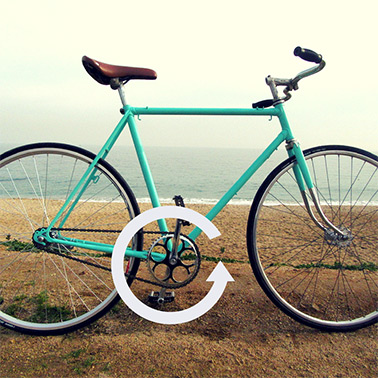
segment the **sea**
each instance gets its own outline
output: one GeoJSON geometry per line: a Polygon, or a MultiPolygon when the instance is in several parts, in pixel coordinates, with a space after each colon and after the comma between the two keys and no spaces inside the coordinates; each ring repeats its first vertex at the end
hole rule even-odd
{"type": "MultiPolygon", "coordinates": [[[[239,178],[259,155],[262,151],[255,149],[207,148],[158,147],[145,147],[146,154],[161,203],[170,203],[175,195],[181,195],[186,203],[215,204],[239,178]]],[[[108,160],[120,173],[126,180],[140,202],[149,202],[147,189],[142,179],[142,173],[137,161],[137,157],[133,147],[115,147],[109,156],[108,160]]],[[[257,190],[265,178],[276,165],[286,157],[286,151],[277,151],[255,174],[230,202],[231,204],[250,205],[257,190]]]]}
{"type": "MultiPolygon", "coordinates": [[[[262,152],[257,149],[174,147],[157,147],[145,146],[145,151],[156,186],[160,201],[164,203],[172,203],[174,195],[180,195],[184,198],[185,203],[214,204],[220,199],[262,152]]],[[[122,175],[134,193],[139,202],[150,202],[148,192],[144,181],[135,150],[133,146],[119,146],[115,145],[107,157],[108,162],[122,175]]],[[[250,205],[258,188],[271,170],[281,161],[287,157],[285,150],[278,150],[255,174],[250,180],[233,198],[229,203],[241,205],[250,205]]],[[[94,153],[100,150],[100,146],[84,145],[82,147],[94,153]]],[[[0,144],[0,154],[16,146],[0,144]]]]}
{"type": "MultiPolygon", "coordinates": [[[[146,146],[145,151],[155,183],[160,201],[173,204],[173,197],[180,194],[186,203],[209,204],[215,204],[249,167],[262,151],[257,149],[212,148],[186,147],[152,147],[146,146]]],[[[377,205],[378,201],[378,169],[373,166],[353,162],[353,177],[341,177],[341,196],[338,201],[344,204],[346,199],[352,193],[350,189],[353,182],[353,192],[358,194],[350,203],[371,204],[377,205]]],[[[114,146],[107,158],[109,162],[125,179],[139,202],[150,202],[147,189],[145,185],[134,147],[130,146],[114,146]]],[[[251,205],[256,192],[264,180],[273,169],[288,156],[284,147],[276,151],[232,199],[229,203],[239,205],[251,205]]],[[[336,157],[332,165],[332,159],[327,159],[327,174],[322,180],[318,174],[314,175],[316,180],[317,187],[322,189],[324,193],[329,193],[329,201],[333,202],[338,200],[329,190],[329,180],[336,190],[340,184],[336,178],[338,174],[339,163],[336,157]]],[[[280,190],[279,197],[290,203],[299,204],[293,200],[292,192],[299,194],[295,182],[291,181],[288,188],[280,190]]],[[[101,147],[93,146],[80,146],[95,153],[99,151],[101,147]]],[[[0,145],[2,153],[12,146],[0,145]]],[[[273,196],[267,200],[276,205],[277,201],[273,196]]],[[[62,178],[57,168],[57,184],[62,178]]],[[[0,178],[0,184],[3,179],[9,181],[9,177],[0,178]]],[[[20,171],[20,177],[24,177],[24,172],[20,171]]],[[[343,167],[350,171],[350,165],[343,167]]],[[[346,164],[351,164],[348,159],[346,164]]],[[[24,185],[28,185],[27,179],[24,185]]],[[[321,171],[325,172],[322,166],[321,171]]]]}

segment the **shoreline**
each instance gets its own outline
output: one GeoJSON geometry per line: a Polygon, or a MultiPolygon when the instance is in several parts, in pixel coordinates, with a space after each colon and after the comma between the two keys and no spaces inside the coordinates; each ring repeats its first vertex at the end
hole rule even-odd
{"type": "MultiPolygon", "coordinates": [[[[184,200],[185,204],[192,205],[209,205],[209,206],[213,205],[213,206],[217,204],[219,200],[220,199],[199,199],[195,198],[189,199],[184,198],[184,200]]],[[[242,206],[251,206],[253,199],[249,200],[232,200],[225,206],[229,205],[242,206]]],[[[166,204],[174,204],[174,203],[173,199],[169,198],[159,198],[160,203],[165,205],[166,204]]],[[[141,204],[151,204],[151,200],[148,198],[136,198],[137,202],[141,204]]]]}

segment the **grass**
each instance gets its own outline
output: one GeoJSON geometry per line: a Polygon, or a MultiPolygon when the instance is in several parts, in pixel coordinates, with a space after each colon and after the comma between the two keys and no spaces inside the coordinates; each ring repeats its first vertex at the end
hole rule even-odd
{"type": "Polygon", "coordinates": [[[72,351],[68,353],[63,356],[64,359],[70,359],[75,358],[75,359],[79,357],[84,351],[85,353],[85,349],[79,348],[81,349],[77,349],[72,351]]]}
{"type": "Polygon", "coordinates": [[[248,261],[239,260],[230,258],[224,258],[214,257],[210,256],[202,255],[202,259],[206,261],[216,262],[233,263],[248,263],[248,261]]]}
{"type": "Polygon", "coordinates": [[[31,316],[29,320],[33,322],[42,322],[46,321],[51,323],[52,322],[56,322],[63,321],[69,319],[71,315],[71,311],[65,306],[51,306],[48,302],[48,296],[46,290],[37,295],[32,298],[32,303],[34,303],[36,307],[35,313],[31,316]]]}
{"type": "MultiPolygon", "coordinates": [[[[6,246],[8,251],[29,252],[41,252],[40,248],[35,247],[34,244],[27,242],[23,242],[16,239],[10,240],[11,234],[6,236],[7,241],[0,243],[2,245],[6,246]]],[[[56,246],[55,250],[59,252],[60,255],[77,256],[81,256],[95,258],[110,257],[109,253],[101,252],[103,253],[93,252],[78,252],[74,250],[66,250],[66,248],[57,248],[56,246]]],[[[52,249],[53,251],[56,244],[52,244],[52,249]]]]}
{"type": "Polygon", "coordinates": [[[16,239],[10,240],[10,235],[8,235],[7,237],[8,241],[0,243],[5,246],[6,246],[9,251],[20,251],[35,252],[39,252],[39,249],[35,247],[32,243],[24,242],[20,241],[16,239]]]}
{"type": "Polygon", "coordinates": [[[24,295],[15,296],[12,303],[6,307],[3,311],[9,315],[14,316],[22,313],[26,314],[32,312],[32,315],[28,317],[27,321],[39,323],[47,322],[52,323],[66,320],[71,317],[71,310],[64,306],[53,306],[48,303],[48,296],[46,291],[42,291],[42,292],[32,297],[28,297],[24,295]]]}
{"type": "MultiPolygon", "coordinates": [[[[341,269],[353,271],[361,271],[365,270],[373,272],[378,271],[378,265],[371,262],[366,263],[362,263],[358,265],[342,265],[341,263],[335,262],[334,264],[314,263],[304,264],[300,264],[293,266],[296,269],[323,268],[336,270],[341,269]]],[[[1,243],[9,248],[7,249],[13,251],[18,251],[39,252],[40,250],[31,243],[23,242],[15,239],[1,243]]],[[[205,261],[229,263],[247,263],[250,261],[244,261],[230,258],[216,257],[204,255],[201,255],[201,259],[205,261]]],[[[195,260],[197,257],[194,253],[185,254],[184,260],[195,260]]],[[[74,251],[70,251],[71,254],[78,256],[89,256],[85,253],[79,253],[74,251]]],[[[90,254],[91,257],[103,257],[108,255],[102,253],[100,254],[90,254]]],[[[271,266],[284,266],[287,264],[276,263],[271,266]]],[[[221,247],[219,252],[224,253],[225,252],[225,248],[221,247]]],[[[6,239],[10,239],[10,235],[8,235],[6,239]]],[[[0,302],[1,304],[1,297],[0,302]]]]}
{"type": "MultiPolygon", "coordinates": [[[[245,261],[229,258],[214,257],[205,255],[201,255],[201,259],[205,261],[215,262],[234,263],[245,263],[249,261],[245,261]]],[[[197,256],[196,255],[192,253],[188,253],[187,255],[186,253],[183,259],[184,260],[193,260],[197,259],[197,256]]]]}
{"type": "Polygon", "coordinates": [[[273,263],[270,265],[271,267],[275,266],[279,267],[280,266],[289,266],[296,269],[302,269],[321,268],[335,270],[361,271],[369,271],[374,272],[378,271],[378,265],[371,262],[364,262],[360,264],[354,264],[356,265],[348,264],[342,264],[339,262],[334,262],[334,264],[317,263],[313,263],[293,265],[289,264],[281,263],[273,263]]]}
{"type": "Polygon", "coordinates": [[[80,348],[78,349],[72,350],[72,351],[64,355],[63,354],[63,359],[67,361],[69,363],[68,364],[72,365],[72,370],[78,375],[82,375],[86,373],[88,369],[92,368],[93,365],[95,365],[95,356],[91,355],[85,359],[83,355],[84,354],[88,351],[85,349],[80,348]]]}
{"type": "Polygon", "coordinates": [[[344,265],[339,262],[334,262],[334,264],[315,263],[305,264],[300,264],[293,267],[299,269],[317,268],[321,268],[337,270],[342,269],[342,270],[357,271],[363,271],[365,270],[373,272],[378,271],[378,265],[371,262],[365,263],[366,262],[356,265],[344,265]]]}

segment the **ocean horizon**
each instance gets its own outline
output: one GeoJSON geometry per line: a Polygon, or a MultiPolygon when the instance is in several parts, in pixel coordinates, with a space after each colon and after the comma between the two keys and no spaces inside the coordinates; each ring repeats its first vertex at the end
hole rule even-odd
{"type": "MultiPolygon", "coordinates": [[[[164,203],[170,203],[175,195],[181,195],[186,203],[207,204],[215,204],[231,187],[249,167],[257,157],[261,154],[262,150],[256,149],[216,148],[192,147],[188,148],[176,147],[145,147],[146,154],[156,186],[160,201],[164,203]]],[[[120,172],[130,186],[139,202],[149,202],[149,196],[142,175],[134,148],[121,146],[113,149],[109,155],[108,161],[120,172]]],[[[247,183],[233,198],[229,203],[240,205],[250,205],[260,185],[273,168],[286,158],[286,151],[279,150],[263,165],[247,183]]]]}
{"type": "MultiPolygon", "coordinates": [[[[173,197],[181,194],[186,204],[216,204],[222,197],[243,174],[261,153],[263,150],[253,149],[186,147],[156,147],[146,146],[145,151],[155,183],[158,195],[161,203],[174,203],[173,197]]],[[[144,181],[135,150],[133,146],[115,146],[111,151],[106,159],[120,174],[125,180],[133,192],[137,200],[142,203],[150,202],[148,191],[144,181]]],[[[264,164],[228,203],[236,205],[251,205],[258,189],[271,171],[287,157],[286,148],[279,148],[264,164]]],[[[287,192],[282,191],[281,198],[294,205],[299,203],[294,201],[291,193],[298,193],[298,188],[293,180],[287,192]]],[[[57,186],[65,187],[65,183],[70,177],[62,177],[58,168],[52,171],[55,177],[51,178],[57,186]]],[[[101,148],[97,146],[81,146],[96,154],[101,148]]],[[[2,153],[15,146],[0,144],[2,153]]],[[[269,205],[279,204],[272,196],[268,201],[269,205]]],[[[103,192],[104,200],[109,200],[106,190],[103,192]]],[[[342,183],[346,185],[344,192],[348,190],[348,181],[342,183]]],[[[327,182],[319,183],[327,188],[327,182]]],[[[2,180],[6,181],[10,178],[5,176],[2,180]]],[[[374,204],[378,201],[374,201],[369,204],[374,204]]]]}
{"type": "MultiPolygon", "coordinates": [[[[216,148],[192,147],[188,148],[176,147],[156,147],[146,146],[145,150],[161,203],[170,203],[175,195],[181,195],[187,203],[215,204],[239,178],[263,150],[256,149],[216,148]]],[[[138,161],[135,150],[133,146],[114,146],[106,160],[118,171],[128,184],[139,202],[149,202],[149,196],[138,161]]],[[[249,181],[234,197],[230,203],[244,205],[250,205],[258,188],[271,170],[281,161],[286,158],[286,151],[277,151],[255,174],[249,181]]],[[[99,152],[100,146],[88,145],[82,147],[94,153],[99,152]]],[[[2,153],[16,146],[0,144],[2,153]]]]}

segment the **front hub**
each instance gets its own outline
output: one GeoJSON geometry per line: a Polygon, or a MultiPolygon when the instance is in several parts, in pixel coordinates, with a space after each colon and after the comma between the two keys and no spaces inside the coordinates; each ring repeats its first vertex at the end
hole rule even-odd
{"type": "Polygon", "coordinates": [[[343,248],[345,248],[349,246],[352,242],[354,238],[349,230],[345,228],[341,228],[339,229],[343,232],[343,236],[338,233],[330,229],[326,229],[324,235],[324,237],[326,241],[329,245],[337,246],[343,248]]]}

